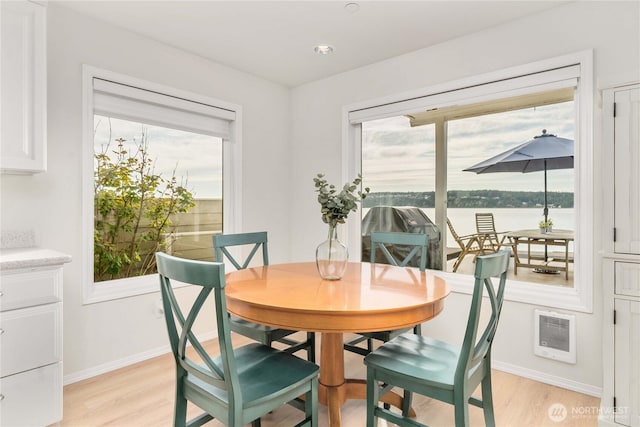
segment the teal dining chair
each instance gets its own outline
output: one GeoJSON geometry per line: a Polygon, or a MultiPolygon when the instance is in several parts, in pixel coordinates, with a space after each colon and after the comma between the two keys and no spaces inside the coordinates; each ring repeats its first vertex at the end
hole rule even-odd
{"type": "MultiPolygon", "coordinates": [[[[248,268],[255,255],[261,248],[262,254],[262,265],[269,265],[267,232],[249,232],[251,233],[221,234],[213,235],[213,244],[216,261],[222,262],[225,257],[229,260],[236,269],[240,270],[248,268]],[[250,251],[246,257],[242,258],[233,255],[229,249],[231,247],[250,248],[250,251]]],[[[315,333],[307,331],[305,340],[300,342],[289,337],[299,331],[272,327],[255,323],[230,315],[230,323],[231,331],[242,335],[271,347],[274,342],[284,343],[287,347],[284,351],[291,353],[306,349],[308,361],[315,362],[315,333]]]]}
{"type": "Polygon", "coordinates": [[[163,253],[156,253],[156,257],[164,312],[170,343],[176,366],[174,426],[199,426],[215,418],[227,426],[240,427],[251,423],[252,427],[260,427],[260,417],[288,402],[304,411],[304,419],[296,426],[317,426],[318,412],[318,383],[319,367],[315,364],[262,344],[254,343],[233,349],[226,304],[224,264],[177,258],[163,253]],[[192,327],[205,303],[213,299],[217,326],[219,356],[213,359],[198,338],[192,327]],[[199,294],[188,303],[179,302],[172,287],[172,281],[190,284],[199,288],[199,294]],[[197,406],[205,412],[187,422],[187,401],[197,406]]]}
{"type": "Polygon", "coordinates": [[[486,426],[495,426],[491,380],[491,350],[503,303],[509,260],[509,252],[505,250],[491,255],[479,256],[476,261],[474,289],[462,346],[457,346],[431,338],[412,334],[404,334],[382,345],[365,357],[364,362],[367,368],[367,427],[375,427],[379,417],[400,426],[425,426],[402,414],[398,414],[378,405],[379,398],[392,388],[397,387],[454,405],[455,425],[459,427],[469,425],[468,403],[483,408],[486,426]],[[480,315],[485,289],[491,315],[479,334],[480,315]],[[481,383],[482,400],[471,395],[481,383]],[[495,289],[491,277],[499,277],[499,284],[495,289]]]}
{"type": "MultiPolygon", "coordinates": [[[[376,248],[378,247],[384,255],[389,264],[396,266],[406,266],[420,252],[420,260],[418,265],[419,271],[425,271],[427,262],[427,252],[428,236],[424,234],[400,232],[374,232],[371,232],[371,245],[370,262],[375,264],[376,258],[376,248]],[[392,254],[387,245],[399,246],[409,251],[407,255],[400,260],[392,254]]],[[[393,338],[413,329],[414,333],[421,334],[421,326],[417,325],[412,328],[374,332],[358,333],[358,337],[345,343],[343,349],[362,355],[367,355],[373,350],[373,339],[386,342],[393,338]],[[367,349],[357,345],[366,340],[367,349]]]]}

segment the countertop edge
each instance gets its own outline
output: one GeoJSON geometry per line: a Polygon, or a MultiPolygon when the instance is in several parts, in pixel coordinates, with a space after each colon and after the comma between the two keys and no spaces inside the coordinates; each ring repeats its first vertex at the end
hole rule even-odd
{"type": "Polygon", "coordinates": [[[0,271],[4,271],[33,268],[57,265],[61,265],[72,261],[72,256],[54,250],[39,248],[16,248],[14,249],[0,249],[0,271]]]}

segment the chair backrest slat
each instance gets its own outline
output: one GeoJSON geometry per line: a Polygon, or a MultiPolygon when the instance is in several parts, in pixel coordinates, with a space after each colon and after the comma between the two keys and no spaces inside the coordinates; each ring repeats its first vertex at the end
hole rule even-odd
{"type": "Polygon", "coordinates": [[[427,249],[428,237],[426,234],[414,233],[392,232],[379,232],[373,231],[371,234],[371,263],[374,263],[376,258],[375,252],[378,245],[385,257],[392,265],[399,266],[406,266],[414,257],[419,251],[421,252],[419,266],[420,271],[425,271],[427,260],[427,249]],[[387,244],[406,246],[411,246],[412,248],[402,261],[398,261],[391,253],[385,245],[387,244]]]}
{"type": "Polygon", "coordinates": [[[490,233],[495,234],[496,232],[495,226],[494,217],[492,213],[476,213],[476,227],[478,233],[490,233]]]}
{"type": "Polygon", "coordinates": [[[233,265],[236,269],[241,270],[248,267],[257,251],[261,248],[263,257],[263,265],[269,265],[268,255],[267,238],[267,232],[251,232],[253,233],[219,234],[213,236],[213,244],[216,261],[222,262],[225,256],[233,265]],[[228,250],[229,247],[246,246],[253,245],[249,254],[242,261],[238,261],[228,250]]]}
{"type": "Polygon", "coordinates": [[[231,343],[230,330],[224,291],[225,285],[225,275],[224,264],[182,259],[162,253],[156,253],[157,264],[166,323],[171,347],[178,369],[191,374],[205,382],[226,391],[229,395],[229,403],[242,405],[242,397],[239,390],[235,359],[231,343]],[[205,303],[212,296],[214,300],[221,363],[216,364],[193,332],[192,327],[205,303]],[[194,285],[202,288],[193,302],[180,304],[175,295],[172,285],[173,281],[194,285]],[[189,344],[200,360],[191,357],[187,351],[189,344]]]}
{"type": "Polygon", "coordinates": [[[465,334],[456,372],[456,381],[463,381],[470,371],[482,361],[490,353],[493,340],[495,336],[504,298],[509,260],[509,251],[501,251],[493,254],[478,257],[476,261],[475,279],[471,305],[465,334]],[[490,303],[491,315],[478,340],[478,330],[484,291],[485,289],[490,303]],[[499,277],[499,283],[496,291],[492,281],[492,277],[499,277]]]}

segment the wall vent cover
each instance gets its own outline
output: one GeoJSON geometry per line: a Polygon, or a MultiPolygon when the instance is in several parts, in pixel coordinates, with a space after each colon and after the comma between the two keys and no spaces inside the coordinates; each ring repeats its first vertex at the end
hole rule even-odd
{"type": "Polygon", "coordinates": [[[534,312],[534,354],[543,357],[574,364],[576,363],[575,315],[571,315],[535,309],[534,312]]]}

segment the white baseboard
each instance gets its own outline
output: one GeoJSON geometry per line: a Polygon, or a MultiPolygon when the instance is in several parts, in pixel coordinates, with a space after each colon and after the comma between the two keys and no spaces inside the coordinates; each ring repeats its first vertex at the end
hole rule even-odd
{"type": "Polygon", "coordinates": [[[598,387],[591,385],[578,382],[546,373],[503,362],[498,361],[494,359],[492,362],[492,368],[505,372],[523,377],[547,384],[556,386],[584,394],[596,397],[602,397],[602,387],[598,387]]]}
{"type": "Polygon", "coordinates": [[[621,427],[621,424],[615,422],[609,418],[606,418],[602,416],[598,418],[598,427],[621,427]]]}
{"type": "MultiPolygon", "coordinates": [[[[63,385],[67,385],[90,378],[141,362],[149,359],[169,353],[171,350],[169,345],[165,345],[157,348],[99,365],[69,375],[65,375],[63,379],[63,385]]],[[[213,331],[207,333],[199,334],[199,339],[202,341],[206,341],[217,337],[217,333],[213,331]]]]}
{"type": "MultiPolygon", "coordinates": [[[[494,359],[492,362],[492,368],[502,371],[537,381],[596,397],[602,397],[602,389],[603,388],[581,383],[546,373],[503,362],[498,361],[494,359]]],[[[166,345],[107,363],[68,375],[64,375],[63,384],[67,385],[90,378],[159,356],[163,355],[170,352],[170,347],[166,345]]],[[[202,341],[217,338],[214,331],[199,336],[202,341]]]]}

